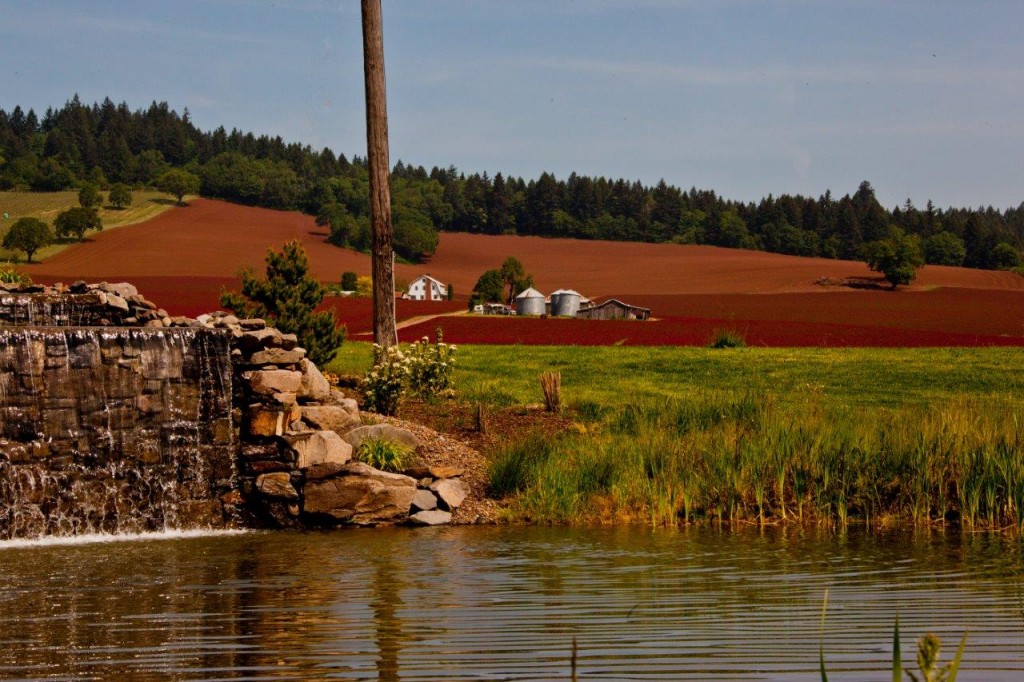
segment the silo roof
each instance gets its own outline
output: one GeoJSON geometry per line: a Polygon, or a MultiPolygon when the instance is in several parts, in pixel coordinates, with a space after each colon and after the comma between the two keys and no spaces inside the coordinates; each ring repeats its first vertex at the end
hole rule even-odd
{"type": "Polygon", "coordinates": [[[516,299],[537,298],[544,298],[543,294],[534,288],[530,287],[525,290],[519,294],[515,297],[516,299]]]}

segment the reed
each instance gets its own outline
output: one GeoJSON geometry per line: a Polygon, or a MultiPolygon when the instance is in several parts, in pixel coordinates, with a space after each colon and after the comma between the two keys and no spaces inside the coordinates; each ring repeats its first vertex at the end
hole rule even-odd
{"type": "Polygon", "coordinates": [[[956,400],[934,407],[913,406],[883,411],[815,405],[780,407],[768,397],[748,393],[732,398],[710,394],[671,399],[640,399],[606,410],[587,409],[591,425],[555,439],[536,435],[497,451],[491,471],[492,489],[512,496],[513,515],[551,523],[584,523],[623,520],[669,525],[706,521],[767,524],[799,522],[841,527],[855,522],[877,527],[897,520],[922,525],[962,521],[966,526],[1024,528],[1024,441],[1015,402],[956,400]]]}

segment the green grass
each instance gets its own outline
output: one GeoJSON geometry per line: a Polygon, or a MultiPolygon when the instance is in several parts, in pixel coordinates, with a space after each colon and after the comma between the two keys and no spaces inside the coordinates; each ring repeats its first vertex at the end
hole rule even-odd
{"type": "MultiPolygon", "coordinates": [[[[491,493],[504,499],[511,518],[557,523],[638,522],[666,525],[702,520],[723,523],[813,523],[842,526],[854,521],[876,526],[901,521],[930,524],[956,520],[970,527],[1009,527],[1024,531],[1024,394],[1019,349],[773,349],[477,347],[460,347],[455,384],[463,398],[499,406],[541,402],[540,373],[561,371],[564,401],[578,424],[555,440],[534,435],[491,452],[491,493]]],[[[360,373],[368,364],[369,345],[348,343],[329,369],[360,373]]]]}
{"type": "MultiPolygon", "coordinates": [[[[43,220],[52,226],[57,214],[69,208],[79,205],[77,191],[49,192],[20,192],[2,191],[0,195],[0,216],[7,212],[9,219],[0,221],[0,240],[14,222],[23,217],[35,217],[43,220]]],[[[139,223],[150,219],[174,206],[176,202],[165,193],[149,190],[133,190],[133,203],[124,209],[115,209],[106,204],[99,209],[100,216],[105,230],[139,223]]],[[[66,248],[71,244],[54,244],[34,254],[34,261],[44,260],[66,248]]],[[[0,260],[15,262],[24,255],[20,252],[9,252],[0,248],[0,260]]],[[[101,192],[105,200],[108,193],[101,192]]]]}
{"type": "MultiPolygon", "coordinates": [[[[599,406],[613,406],[637,399],[678,397],[696,393],[723,397],[746,393],[769,394],[781,407],[820,402],[878,409],[925,405],[955,397],[1010,399],[1024,405],[1024,350],[1009,348],[932,348],[908,349],[848,348],[831,349],[745,348],[738,349],[606,347],[494,346],[460,346],[454,381],[460,395],[469,400],[481,400],[496,407],[543,402],[538,376],[545,371],[561,371],[563,400],[568,406],[589,403],[599,406]]],[[[365,374],[371,362],[371,345],[366,343],[347,342],[327,369],[339,373],[365,374]]]]}

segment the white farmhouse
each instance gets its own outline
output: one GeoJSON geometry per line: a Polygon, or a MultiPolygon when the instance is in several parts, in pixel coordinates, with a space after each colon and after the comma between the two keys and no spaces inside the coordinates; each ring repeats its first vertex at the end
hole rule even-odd
{"type": "Polygon", "coordinates": [[[402,296],[402,299],[439,301],[446,300],[448,295],[447,286],[443,283],[427,274],[424,274],[412,281],[402,296]]]}

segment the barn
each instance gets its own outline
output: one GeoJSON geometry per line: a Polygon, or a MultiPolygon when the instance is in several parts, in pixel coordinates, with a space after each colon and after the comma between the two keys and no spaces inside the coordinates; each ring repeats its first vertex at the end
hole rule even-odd
{"type": "Polygon", "coordinates": [[[448,289],[445,284],[427,274],[420,276],[411,282],[402,296],[403,299],[438,301],[446,300],[448,296],[448,289]]]}
{"type": "Polygon", "coordinates": [[[650,309],[627,304],[617,299],[612,298],[600,304],[580,309],[575,316],[580,319],[594,319],[611,320],[615,319],[646,320],[650,318],[651,313],[650,309]]]}

